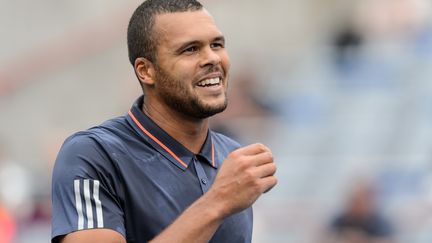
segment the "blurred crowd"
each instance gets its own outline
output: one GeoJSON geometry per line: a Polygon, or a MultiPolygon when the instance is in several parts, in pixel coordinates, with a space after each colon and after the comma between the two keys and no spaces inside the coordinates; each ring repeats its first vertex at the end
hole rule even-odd
{"type": "MultiPolygon", "coordinates": [[[[432,3],[428,0],[336,0],[280,1],[274,0],[265,2],[257,1],[204,1],[234,43],[230,51],[233,60],[228,109],[212,119],[211,124],[214,129],[235,138],[244,144],[258,141],[269,145],[273,150],[278,166],[279,185],[255,204],[254,242],[313,243],[432,243],[432,81],[432,3]],[[268,19],[277,21],[265,31],[257,24],[268,19]],[[240,26],[251,25],[252,31],[238,34],[240,26]],[[311,33],[304,31],[304,37],[289,34],[302,32],[291,28],[309,29],[311,33]],[[302,13],[296,23],[294,14],[284,16],[283,11],[302,13]],[[271,42],[272,35],[280,37],[284,32],[286,39],[271,42]],[[255,14],[275,11],[273,18],[255,14]],[[260,46],[254,50],[244,50],[236,41],[248,47],[260,46]],[[229,21],[244,15],[244,20],[234,23],[229,21]],[[290,39],[302,40],[295,45],[290,39]]],[[[6,79],[0,80],[0,112],[2,119],[0,130],[0,243],[47,242],[50,236],[50,173],[57,151],[68,134],[97,124],[105,119],[125,113],[140,91],[134,80],[132,69],[128,67],[124,37],[93,56],[84,56],[74,64],[66,62],[67,66],[31,80],[25,80],[28,84],[11,91],[6,79]]],[[[0,64],[7,63],[8,59],[0,58],[0,64]]],[[[101,16],[111,14],[98,12],[101,16]]]]}

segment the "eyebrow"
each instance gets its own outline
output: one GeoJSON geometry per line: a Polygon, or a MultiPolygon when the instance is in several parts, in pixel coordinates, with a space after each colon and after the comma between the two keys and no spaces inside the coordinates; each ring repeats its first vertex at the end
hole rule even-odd
{"type": "Polygon", "coordinates": [[[225,37],[221,35],[221,36],[216,37],[213,41],[221,41],[225,43],[225,37]]]}
{"type": "MultiPolygon", "coordinates": [[[[193,45],[201,44],[203,42],[196,40],[192,40],[194,41],[190,41],[182,44],[177,48],[176,47],[176,52],[180,52],[187,47],[193,45]]],[[[224,43],[225,43],[225,37],[221,35],[222,36],[218,36],[213,39],[212,42],[219,41],[220,41],[224,43]]]]}

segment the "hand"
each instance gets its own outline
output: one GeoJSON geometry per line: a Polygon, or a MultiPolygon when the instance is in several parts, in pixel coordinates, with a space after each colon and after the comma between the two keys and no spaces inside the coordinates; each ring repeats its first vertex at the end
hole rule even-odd
{"type": "Polygon", "coordinates": [[[274,175],[276,171],[276,166],[273,160],[273,156],[269,148],[261,144],[254,144],[240,148],[230,153],[221,166],[213,184],[208,193],[214,197],[215,203],[221,208],[221,212],[225,217],[240,211],[252,205],[260,195],[272,189],[277,184],[277,179],[274,175]]]}

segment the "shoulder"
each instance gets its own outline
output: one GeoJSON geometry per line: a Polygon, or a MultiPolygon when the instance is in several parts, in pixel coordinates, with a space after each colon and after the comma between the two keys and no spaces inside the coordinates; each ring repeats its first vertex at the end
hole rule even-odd
{"type": "Polygon", "coordinates": [[[127,127],[124,121],[120,117],[109,120],[98,126],[96,126],[84,131],[80,131],[73,134],[65,140],[58,154],[55,164],[54,172],[82,170],[87,171],[91,168],[94,169],[101,167],[108,168],[110,163],[106,163],[111,161],[111,156],[116,153],[117,150],[121,150],[125,147],[124,143],[127,131],[127,127]]]}
{"type": "Polygon", "coordinates": [[[106,121],[99,125],[91,128],[86,131],[87,133],[92,135],[96,139],[105,143],[116,142],[124,140],[131,135],[133,131],[127,120],[125,116],[114,118],[106,121]]]}
{"type": "Polygon", "coordinates": [[[80,132],[77,132],[66,139],[59,152],[56,159],[53,172],[53,180],[59,180],[74,179],[68,177],[73,177],[86,178],[91,175],[94,176],[98,168],[107,167],[109,157],[97,139],[93,134],[87,131],[80,132]]]}
{"type": "Polygon", "coordinates": [[[85,154],[89,155],[94,153],[101,149],[98,141],[98,137],[94,133],[87,131],[81,131],[73,134],[66,139],[63,144],[60,150],[58,155],[59,157],[73,155],[81,154],[85,154]]]}
{"type": "Polygon", "coordinates": [[[108,120],[97,126],[92,127],[84,131],[77,132],[71,136],[65,141],[65,145],[72,144],[79,149],[84,149],[85,152],[87,147],[88,148],[103,150],[108,153],[112,153],[115,152],[114,149],[119,150],[125,148],[126,141],[130,139],[134,132],[124,116],[121,116],[108,120]]]}

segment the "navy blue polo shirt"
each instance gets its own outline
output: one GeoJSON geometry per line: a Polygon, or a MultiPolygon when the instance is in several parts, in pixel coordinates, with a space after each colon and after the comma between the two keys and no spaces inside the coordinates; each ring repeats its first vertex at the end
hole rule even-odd
{"type": "MultiPolygon", "coordinates": [[[[225,136],[210,130],[201,151],[197,154],[192,153],[163,130],[141,111],[143,97],[141,96],[126,115],[109,120],[100,125],[73,135],[65,141],[58,155],[53,172],[52,189],[52,242],[56,242],[57,237],[76,231],[88,229],[105,228],[115,230],[124,236],[128,242],[147,242],[153,238],[171,223],[191,204],[208,191],[222,162],[230,152],[239,147],[238,143],[225,136]]],[[[215,233],[210,242],[251,242],[252,226],[252,208],[248,209],[226,218],[215,233]]]]}

